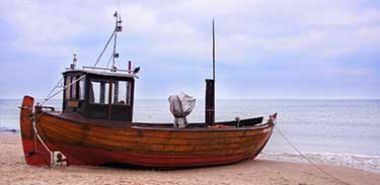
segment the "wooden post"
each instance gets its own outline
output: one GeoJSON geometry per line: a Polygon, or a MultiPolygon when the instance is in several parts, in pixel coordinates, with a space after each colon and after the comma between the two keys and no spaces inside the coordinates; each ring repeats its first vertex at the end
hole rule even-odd
{"type": "Polygon", "coordinates": [[[207,125],[209,125],[214,124],[215,120],[215,32],[214,19],[212,22],[212,39],[213,37],[212,48],[213,74],[213,79],[206,79],[206,85],[205,110],[205,121],[207,125]]]}

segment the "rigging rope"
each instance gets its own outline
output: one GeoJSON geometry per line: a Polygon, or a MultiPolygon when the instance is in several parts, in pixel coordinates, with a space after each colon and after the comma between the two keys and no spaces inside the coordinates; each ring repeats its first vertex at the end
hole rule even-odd
{"type": "MultiPolygon", "coordinates": [[[[58,87],[61,82],[62,82],[64,78],[62,77],[59,81],[49,93],[46,97],[49,97],[58,87]]],[[[47,98],[44,99],[46,100],[47,98]]]]}
{"type": "Polygon", "coordinates": [[[114,56],[112,55],[111,55],[107,63],[106,67],[107,69],[109,65],[114,56]]]}
{"type": "Polygon", "coordinates": [[[314,167],[327,176],[333,179],[341,184],[346,185],[350,185],[350,184],[338,178],[324,170],[309,159],[289,140],[281,131],[276,125],[275,129],[276,128],[278,132],[291,147],[305,160],[310,164],[308,165],[310,165],[314,167]]]}
{"type": "Polygon", "coordinates": [[[49,101],[50,99],[57,95],[61,92],[65,90],[67,88],[71,86],[85,77],[87,74],[85,74],[81,76],[77,79],[73,81],[69,84],[68,84],[58,91],[50,96],[46,98],[45,99],[40,105],[42,105],[49,101]]]}
{"type": "Polygon", "coordinates": [[[116,33],[116,30],[114,30],[111,35],[102,51],[98,57],[94,65],[94,69],[99,62],[104,53],[107,48],[109,44],[112,40],[112,39],[116,33]]]}
{"type": "MultiPolygon", "coordinates": [[[[93,67],[94,70],[95,68],[99,62],[109,45],[113,38],[114,38],[114,42],[113,53],[108,62],[107,67],[112,59],[113,59],[113,68],[114,66],[116,61],[115,60],[116,47],[117,37],[117,32],[122,30],[119,27],[119,23],[121,23],[121,20],[117,20],[119,19],[116,17],[116,26],[114,30],[110,36],[107,42],[97,59],[93,67]]],[[[71,83],[67,85],[56,93],[52,94],[57,88],[64,78],[61,79],[57,84],[49,93],[42,103],[40,104],[42,105],[49,101],[52,98],[67,88],[86,76],[86,74],[76,80],[71,83]]],[[[119,0],[117,0],[118,11],[120,12],[120,4],[119,0]]],[[[115,14],[117,17],[117,13],[115,14]]]]}

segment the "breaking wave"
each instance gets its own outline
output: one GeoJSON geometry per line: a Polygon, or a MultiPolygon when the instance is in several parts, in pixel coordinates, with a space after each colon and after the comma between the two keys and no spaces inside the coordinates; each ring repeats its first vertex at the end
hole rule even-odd
{"type": "MultiPolygon", "coordinates": [[[[361,169],[367,171],[373,172],[380,173],[380,156],[361,155],[357,154],[339,153],[306,153],[305,156],[310,160],[317,164],[328,165],[342,166],[347,167],[361,169]]],[[[282,161],[291,162],[308,163],[301,155],[293,153],[274,153],[262,152],[258,158],[262,159],[282,161]]]]}

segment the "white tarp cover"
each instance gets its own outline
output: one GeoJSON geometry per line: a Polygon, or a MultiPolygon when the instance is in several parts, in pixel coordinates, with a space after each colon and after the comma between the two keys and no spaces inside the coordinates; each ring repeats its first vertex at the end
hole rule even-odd
{"type": "Polygon", "coordinates": [[[189,115],[194,108],[195,106],[196,99],[182,92],[178,95],[173,95],[169,96],[170,110],[174,117],[174,126],[177,127],[181,128],[185,128],[187,124],[187,121],[186,116],[189,115]]]}

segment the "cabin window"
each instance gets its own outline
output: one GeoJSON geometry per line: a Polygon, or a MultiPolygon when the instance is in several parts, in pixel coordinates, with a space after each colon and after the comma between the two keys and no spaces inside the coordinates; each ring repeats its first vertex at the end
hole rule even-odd
{"type": "Polygon", "coordinates": [[[104,93],[104,99],[103,97],[104,101],[102,101],[106,104],[109,104],[109,100],[110,96],[109,98],[110,94],[109,92],[110,88],[110,83],[103,83],[104,93]]]}
{"type": "Polygon", "coordinates": [[[75,82],[77,78],[75,76],[71,78],[73,79],[71,80],[73,84],[72,83],[71,90],[71,97],[72,99],[76,99],[77,98],[76,94],[77,96],[77,83],[75,82]],[[74,82],[76,83],[73,83],[74,82]]]}
{"type": "Polygon", "coordinates": [[[71,76],[66,76],[65,83],[66,88],[65,91],[65,99],[70,99],[71,97],[71,85],[70,87],[71,81],[71,76]]]}
{"type": "Polygon", "coordinates": [[[113,100],[113,104],[128,105],[130,105],[130,85],[128,81],[117,81],[113,83],[113,90],[112,92],[114,93],[113,100]]]}
{"type": "Polygon", "coordinates": [[[99,81],[91,81],[90,94],[90,101],[91,103],[104,104],[109,104],[110,97],[111,99],[113,98],[111,97],[110,96],[109,90],[110,92],[110,84],[109,82],[99,81]]]}
{"type": "Polygon", "coordinates": [[[101,83],[99,82],[91,82],[91,97],[90,99],[91,103],[100,103],[100,91],[101,83]]]}
{"type": "MultiPolygon", "coordinates": [[[[115,81],[111,83],[107,81],[96,80],[92,80],[90,84],[90,103],[101,104],[108,104],[110,103],[120,105],[130,105],[131,103],[131,87],[130,82],[126,81],[115,81]]],[[[81,83],[79,87],[82,87],[81,83]]],[[[83,91],[82,89],[81,92],[83,91]]]]}
{"type": "Polygon", "coordinates": [[[76,82],[78,78],[77,76],[66,76],[65,79],[65,87],[66,85],[65,94],[65,99],[77,99],[78,97],[78,93],[80,94],[78,87],[78,84],[80,87],[80,83],[79,85],[78,82],[76,82]],[[74,82],[76,83],[73,83],[74,82]]]}
{"type": "Polygon", "coordinates": [[[79,90],[80,88],[79,93],[79,98],[80,100],[84,100],[85,98],[85,80],[83,77],[79,82],[79,90]]]}

